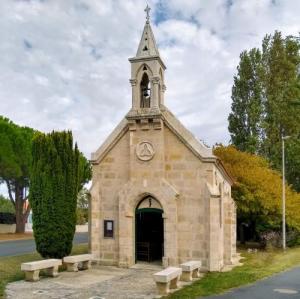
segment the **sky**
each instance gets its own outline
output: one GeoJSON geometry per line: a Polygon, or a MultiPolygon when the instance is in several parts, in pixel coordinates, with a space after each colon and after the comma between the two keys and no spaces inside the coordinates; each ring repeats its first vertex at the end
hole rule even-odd
{"type": "MultiPolygon", "coordinates": [[[[138,0],[0,0],[0,114],[21,125],[25,125],[45,132],[71,129],[81,151],[89,158],[91,153],[96,150],[129,110],[131,105],[130,66],[128,58],[135,55],[145,22],[145,11],[146,1],[138,0]]],[[[210,146],[218,142],[228,144],[230,140],[227,120],[231,104],[231,87],[241,51],[260,46],[264,36],[278,30],[282,31],[283,35],[297,35],[300,30],[299,22],[300,0],[148,0],[152,26],[162,59],[167,67],[165,78],[167,89],[165,96],[165,104],[193,134],[210,146]]]]}

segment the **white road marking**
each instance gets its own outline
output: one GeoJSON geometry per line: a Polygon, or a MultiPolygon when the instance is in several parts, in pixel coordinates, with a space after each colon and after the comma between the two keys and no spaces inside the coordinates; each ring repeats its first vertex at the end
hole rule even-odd
{"type": "Polygon", "coordinates": [[[297,294],[298,292],[298,291],[291,289],[275,289],[272,291],[284,294],[297,294]]]}

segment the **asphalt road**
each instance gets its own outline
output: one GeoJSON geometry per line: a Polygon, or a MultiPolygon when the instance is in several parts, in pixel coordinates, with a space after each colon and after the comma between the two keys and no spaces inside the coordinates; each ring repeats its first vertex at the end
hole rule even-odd
{"type": "Polygon", "coordinates": [[[235,289],[229,292],[222,295],[206,297],[204,298],[209,299],[283,299],[296,298],[300,299],[300,267],[292,269],[273,276],[269,278],[260,281],[252,285],[235,289]]]}
{"type": "MultiPolygon", "coordinates": [[[[29,253],[35,252],[36,251],[35,242],[33,239],[28,239],[26,240],[20,240],[10,241],[0,242],[0,256],[14,256],[29,253]]],[[[73,244],[87,243],[88,241],[88,233],[76,233],[74,237],[73,244]]]]}

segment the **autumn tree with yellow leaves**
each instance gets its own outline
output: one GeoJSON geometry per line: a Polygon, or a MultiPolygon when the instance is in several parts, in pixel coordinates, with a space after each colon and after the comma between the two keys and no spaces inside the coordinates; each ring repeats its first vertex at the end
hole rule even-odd
{"type": "MultiPolygon", "coordinates": [[[[237,205],[237,209],[238,219],[254,223],[255,229],[257,233],[261,232],[268,229],[273,230],[280,230],[281,225],[282,213],[281,199],[282,197],[282,186],[281,175],[278,171],[271,169],[267,160],[257,155],[239,151],[233,146],[216,146],[213,153],[220,158],[224,164],[226,168],[231,174],[235,181],[232,191],[232,195],[237,205]]],[[[286,219],[289,229],[295,229],[300,232],[300,193],[295,192],[288,184],[286,187],[286,219]]]]}

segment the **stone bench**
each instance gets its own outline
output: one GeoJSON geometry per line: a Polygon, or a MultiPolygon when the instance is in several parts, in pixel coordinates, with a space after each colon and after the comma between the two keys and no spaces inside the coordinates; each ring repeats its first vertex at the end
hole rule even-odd
{"type": "Polygon", "coordinates": [[[182,269],[180,268],[173,267],[169,267],[167,268],[154,274],[153,275],[158,291],[160,295],[165,295],[169,293],[169,289],[176,289],[178,286],[178,282],[182,273],[182,269]]]}
{"type": "Polygon", "coordinates": [[[61,264],[62,266],[62,261],[58,259],[47,259],[45,260],[37,261],[22,263],[21,266],[21,270],[25,272],[25,280],[30,281],[38,281],[39,279],[39,274],[40,270],[46,270],[48,275],[54,277],[58,276],[58,268],[61,264]]]}
{"type": "Polygon", "coordinates": [[[201,261],[190,261],[180,265],[182,269],[182,273],[181,280],[184,281],[192,281],[194,277],[195,278],[199,278],[200,276],[201,261]]]}
{"type": "Polygon", "coordinates": [[[63,263],[67,265],[67,271],[72,272],[77,272],[79,264],[81,264],[81,269],[84,270],[91,268],[91,263],[93,259],[93,255],[91,254],[84,254],[80,255],[77,255],[64,257],[63,259],[63,263]]]}

